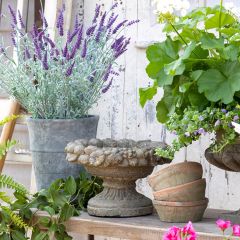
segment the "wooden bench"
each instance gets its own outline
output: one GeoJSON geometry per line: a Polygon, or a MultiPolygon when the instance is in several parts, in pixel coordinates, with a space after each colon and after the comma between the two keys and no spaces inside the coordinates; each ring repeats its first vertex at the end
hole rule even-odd
{"type": "MultiPolygon", "coordinates": [[[[181,227],[186,224],[168,223],[164,223],[159,220],[157,215],[153,215],[141,217],[123,218],[102,218],[89,216],[85,211],[78,217],[72,217],[66,224],[67,231],[79,234],[84,234],[88,235],[88,239],[93,240],[95,236],[102,236],[133,240],[161,240],[165,232],[173,225],[181,227]]],[[[198,240],[217,240],[224,239],[220,231],[217,227],[215,223],[219,214],[225,211],[218,210],[208,209],[202,222],[194,223],[194,227],[197,232],[198,240]]],[[[43,215],[43,212],[38,215],[43,215]]]]}

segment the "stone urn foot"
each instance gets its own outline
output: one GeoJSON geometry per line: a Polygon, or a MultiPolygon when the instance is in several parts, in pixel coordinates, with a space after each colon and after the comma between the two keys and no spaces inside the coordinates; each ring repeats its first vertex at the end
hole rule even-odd
{"type": "Polygon", "coordinates": [[[160,147],[165,147],[165,145],[159,142],[144,141],[136,142],[132,140],[121,140],[117,141],[109,139],[103,140],[94,139],[88,140],[84,140],[82,139],[68,144],[66,148],[67,156],[67,160],[78,163],[83,165],[88,172],[93,176],[97,176],[103,179],[104,190],[89,201],[87,209],[90,215],[104,217],[131,217],[151,214],[153,209],[151,200],[142,195],[135,190],[135,182],[137,179],[146,177],[151,173],[155,165],[166,163],[169,163],[169,160],[161,158],[155,155],[155,148],[160,147]]]}

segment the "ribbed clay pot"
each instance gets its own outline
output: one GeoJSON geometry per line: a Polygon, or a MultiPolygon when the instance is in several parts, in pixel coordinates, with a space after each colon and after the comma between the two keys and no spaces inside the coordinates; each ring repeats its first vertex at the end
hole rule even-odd
{"type": "Polygon", "coordinates": [[[186,223],[186,222],[190,221],[194,222],[201,221],[208,204],[208,199],[205,199],[200,201],[182,202],[177,202],[159,201],[153,200],[153,204],[156,210],[161,221],[168,222],[177,222],[181,223],[182,222],[186,223]]]}
{"type": "Polygon", "coordinates": [[[62,178],[66,178],[71,175],[75,177],[79,176],[80,171],[85,171],[82,165],[72,164],[66,160],[65,146],[71,141],[78,139],[80,137],[85,138],[92,138],[96,137],[99,116],[90,116],[79,119],[55,119],[51,120],[45,119],[36,119],[28,118],[27,123],[29,131],[30,145],[34,170],[35,173],[37,190],[44,189],[48,187],[55,179],[62,178]]]}
{"type": "Polygon", "coordinates": [[[204,179],[201,179],[188,183],[176,186],[176,187],[167,188],[159,191],[153,192],[154,198],[155,200],[160,201],[182,202],[196,201],[203,200],[205,199],[206,180],[204,179]]]}
{"type": "Polygon", "coordinates": [[[174,187],[179,185],[188,183],[202,178],[203,171],[202,168],[201,164],[196,162],[181,162],[183,163],[174,164],[160,170],[156,173],[148,177],[148,182],[154,191],[159,191],[166,188],[174,187]]]}

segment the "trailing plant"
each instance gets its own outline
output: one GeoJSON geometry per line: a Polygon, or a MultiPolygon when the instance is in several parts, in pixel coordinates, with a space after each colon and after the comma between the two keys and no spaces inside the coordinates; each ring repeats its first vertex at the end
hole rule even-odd
{"type": "Polygon", "coordinates": [[[119,16],[114,12],[118,4],[114,4],[109,11],[104,11],[100,5],[96,6],[95,14],[91,26],[84,30],[83,24],[79,22],[77,15],[73,31],[64,32],[65,22],[64,17],[65,5],[59,12],[56,25],[57,31],[56,41],[52,39],[49,33],[48,24],[42,12],[41,13],[43,25],[41,29],[37,29],[36,24],[28,35],[24,31],[25,27],[20,12],[16,15],[10,5],[9,8],[12,18],[12,42],[17,60],[8,56],[5,48],[1,47],[0,64],[0,72],[1,76],[0,85],[8,94],[12,96],[31,114],[33,118],[50,119],[74,119],[83,117],[87,115],[90,108],[97,102],[101,95],[109,90],[113,82],[113,79],[119,75],[116,60],[126,51],[130,42],[130,38],[125,37],[123,33],[125,28],[129,27],[139,21],[119,21],[119,16]]]}
{"type": "Polygon", "coordinates": [[[202,7],[195,9],[183,16],[177,16],[178,11],[185,14],[184,7],[189,7],[190,5],[186,0],[168,1],[162,1],[156,0],[158,21],[164,24],[163,30],[166,34],[166,39],[162,42],[156,43],[148,47],[147,52],[147,56],[149,63],[146,69],[147,74],[153,81],[152,86],[140,89],[140,102],[142,106],[156,95],[159,88],[163,88],[164,94],[160,101],[158,101],[156,108],[158,121],[166,125],[169,130],[175,133],[176,137],[172,145],[165,150],[158,150],[156,154],[173,159],[175,152],[181,148],[189,145],[207,132],[210,133],[222,132],[221,144],[213,140],[212,150],[219,153],[226,145],[235,141],[238,136],[235,132],[231,124],[232,121],[239,122],[240,84],[240,23],[237,15],[239,11],[229,9],[223,6],[223,1],[220,1],[220,6],[208,7],[202,7]]]}

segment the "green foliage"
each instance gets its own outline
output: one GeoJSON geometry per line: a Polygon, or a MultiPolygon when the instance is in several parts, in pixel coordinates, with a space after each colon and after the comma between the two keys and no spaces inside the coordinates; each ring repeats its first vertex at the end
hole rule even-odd
{"type": "Polygon", "coordinates": [[[22,185],[14,181],[12,177],[8,176],[2,174],[1,176],[0,174],[0,189],[5,187],[11,189],[15,190],[16,192],[21,194],[24,195],[25,195],[29,193],[27,189],[22,185]]]}
{"type": "MultiPolygon", "coordinates": [[[[240,21],[234,14],[227,10],[222,6],[216,6],[214,7],[204,7],[195,9],[183,17],[177,17],[168,13],[159,13],[158,20],[165,23],[164,31],[167,37],[165,41],[149,46],[146,52],[149,63],[146,69],[147,74],[153,81],[152,85],[145,89],[140,89],[140,103],[143,108],[145,103],[153,98],[159,87],[163,88],[164,94],[156,106],[157,118],[160,123],[166,124],[168,130],[176,132],[177,138],[167,150],[158,149],[157,154],[166,157],[173,158],[175,152],[181,148],[187,146],[199,138],[199,134],[195,135],[186,128],[191,127],[197,132],[200,128],[209,133],[216,132],[215,125],[216,120],[223,121],[223,116],[218,116],[222,108],[227,109],[231,117],[233,112],[235,117],[240,117],[238,110],[236,113],[236,107],[240,102],[240,98],[239,94],[240,88],[240,21]],[[194,122],[189,115],[193,114],[200,116],[205,115],[210,109],[214,111],[212,120],[207,118],[206,122],[194,122]],[[186,137],[189,131],[191,136],[186,137]]],[[[228,118],[225,125],[220,126],[225,130],[223,144],[217,143],[213,144],[213,150],[218,151],[229,142],[231,142],[238,137],[229,126],[233,120],[228,118]]]]}
{"type": "Polygon", "coordinates": [[[71,216],[79,215],[79,210],[84,210],[89,199],[102,191],[102,181],[94,177],[91,177],[85,174],[81,174],[79,178],[75,179],[72,176],[65,180],[58,179],[52,183],[48,189],[42,190],[32,196],[26,191],[23,191],[19,184],[15,182],[7,176],[2,177],[4,184],[0,187],[5,186],[15,190],[13,199],[7,196],[4,192],[0,192],[0,199],[4,201],[5,205],[0,205],[0,239],[27,240],[27,239],[36,240],[43,240],[55,238],[58,239],[73,239],[67,233],[64,224],[71,216]],[[38,217],[37,222],[35,216],[38,211],[42,211],[48,214],[47,216],[38,217]],[[32,233],[30,238],[26,235],[29,229],[32,233]],[[46,229],[46,232],[41,232],[41,228],[46,229]]]}

